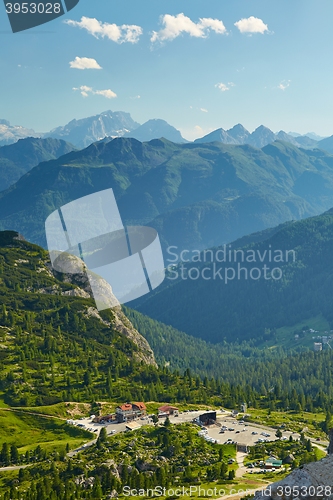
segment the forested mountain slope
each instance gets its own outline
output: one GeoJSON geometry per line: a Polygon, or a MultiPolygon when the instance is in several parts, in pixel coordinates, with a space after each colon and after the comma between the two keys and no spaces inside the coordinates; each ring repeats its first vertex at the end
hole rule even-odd
{"type": "MultiPolygon", "coordinates": [[[[332,258],[333,238],[333,209],[320,216],[284,225],[272,234],[267,230],[267,238],[254,242],[242,247],[238,252],[234,253],[240,243],[220,248],[201,254],[186,254],[187,258],[193,257],[197,262],[184,263],[184,268],[174,268],[162,286],[151,294],[139,300],[136,305],[139,311],[194,336],[214,342],[247,340],[261,338],[267,330],[273,332],[276,328],[295,325],[321,314],[333,328],[333,316],[331,302],[333,295],[333,262],[332,258]]],[[[265,238],[265,231],[260,237],[265,238]]]]}

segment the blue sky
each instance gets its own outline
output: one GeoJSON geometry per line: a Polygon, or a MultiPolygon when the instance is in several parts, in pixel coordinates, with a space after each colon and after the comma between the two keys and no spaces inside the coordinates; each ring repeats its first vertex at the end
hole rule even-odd
{"type": "Polygon", "coordinates": [[[185,138],[192,139],[220,127],[229,128],[240,122],[251,131],[262,123],[276,132],[281,129],[303,133],[313,131],[321,135],[333,135],[333,71],[332,58],[333,32],[332,28],[333,4],[331,0],[121,0],[80,0],[79,5],[65,16],[38,28],[12,35],[4,7],[0,4],[0,118],[8,119],[12,124],[25,126],[42,132],[64,124],[74,118],[81,118],[107,110],[128,111],[136,121],[142,123],[151,118],[162,118],[181,130],[185,138]],[[76,68],[87,66],[91,69],[76,68]]]}

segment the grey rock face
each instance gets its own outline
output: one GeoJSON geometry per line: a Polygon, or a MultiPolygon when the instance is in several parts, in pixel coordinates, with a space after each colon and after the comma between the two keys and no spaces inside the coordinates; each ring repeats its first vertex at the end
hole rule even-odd
{"type": "Polygon", "coordinates": [[[327,499],[331,497],[330,492],[333,492],[333,456],[329,455],[320,461],[310,463],[294,471],[284,479],[271,485],[265,492],[258,491],[253,499],[258,500],[284,500],[288,498],[295,498],[299,497],[303,500],[311,499],[322,500],[327,499]],[[297,494],[299,490],[299,495],[297,494]]]}

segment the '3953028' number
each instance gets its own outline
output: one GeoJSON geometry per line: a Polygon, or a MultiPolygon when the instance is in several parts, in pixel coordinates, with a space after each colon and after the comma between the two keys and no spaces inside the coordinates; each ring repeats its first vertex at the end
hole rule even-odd
{"type": "Polygon", "coordinates": [[[62,11],[62,7],[60,3],[53,3],[55,4],[49,3],[44,4],[42,3],[33,3],[27,2],[23,3],[19,3],[6,3],[6,10],[7,14],[60,14],[62,11]]]}

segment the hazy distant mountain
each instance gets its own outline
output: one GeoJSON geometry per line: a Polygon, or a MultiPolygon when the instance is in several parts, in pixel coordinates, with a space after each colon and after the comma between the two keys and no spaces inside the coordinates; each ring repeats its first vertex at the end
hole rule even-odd
{"type": "Polygon", "coordinates": [[[309,132],[309,133],[303,135],[305,136],[316,141],[319,141],[324,139],[327,137],[320,136],[313,132],[309,132]]]}
{"type": "Polygon", "coordinates": [[[174,127],[170,125],[165,121],[160,119],[153,119],[148,121],[134,130],[130,132],[125,133],[123,137],[128,137],[136,139],[142,142],[148,142],[152,140],[157,139],[164,138],[172,142],[177,143],[184,143],[189,142],[184,139],[179,131],[174,127]]]}
{"type": "Polygon", "coordinates": [[[35,130],[25,128],[20,126],[12,126],[9,121],[0,118],[0,146],[10,145],[16,142],[20,139],[28,137],[38,137],[41,136],[34,131],[35,130]]]}
{"type": "Polygon", "coordinates": [[[303,137],[307,137],[315,141],[319,141],[325,139],[325,138],[326,137],[322,136],[315,134],[317,133],[311,132],[305,134],[301,134],[294,132],[289,132],[288,135],[289,135],[296,138],[303,137]]]}
{"type": "Polygon", "coordinates": [[[238,124],[233,127],[234,128],[229,129],[227,133],[230,136],[237,141],[238,144],[246,144],[250,135],[251,135],[249,131],[245,129],[244,125],[238,124]]]}
{"type": "Polygon", "coordinates": [[[318,142],[318,148],[325,150],[331,153],[333,153],[333,136],[326,138],[318,142]]]}
{"type": "Polygon", "coordinates": [[[254,147],[261,148],[277,140],[288,142],[298,147],[302,147],[306,149],[312,149],[318,146],[316,141],[307,136],[298,136],[297,134],[291,135],[283,131],[276,134],[263,125],[259,127],[252,133],[247,130],[240,124],[238,124],[231,129],[226,131],[223,129],[218,129],[201,138],[195,140],[194,143],[207,143],[217,141],[226,144],[237,144],[239,145],[248,144],[254,147]]]}
{"type": "Polygon", "coordinates": [[[302,147],[306,149],[314,149],[318,147],[318,141],[315,140],[306,135],[302,136],[300,136],[296,138],[296,144],[300,147],[302,147]]]}
{"type": "Polygon", "coordinates": [[[32,138],[21,139],[17,142],[11,145],[0,147],[0,191],[4,190],[17,181],[21,177],[35,166],[42,162],[58,158],[74,150],[74,146],[62,140],[58,140],[50,138],[46,139],[32,138]]]}
{"type": "Polygon", "coordinates": [[[239,141],[235,139],[226,131],[222,128],[220,128],[210,133],[202,138],[197,139],[193,142],[198,143],[208,143],[217,141],[226,144],[239,144],[239,141]]]}
{"type": "Polygon", "coordinates": [[[275,135],[277,140],[288,142],[297,146],[299,145],[297,139],[291,136],[282,130],[275,135]]]}
{"type": "Polygon", "coordinates": [[[129,113],[119,111],[119,112],[106,111],[102,113],[91,117],[78,120],[74,119],[66,125],[58,127],[45,134],[44,137],[51,137],[65,140],[73,144],[79,148],[84,148],[95,142],[103,139],[106,137],[116,137],[123,136],[128,132],[130,132],[139,127],[139,124],[134,121],[129,113]]]}
{"type": "Polygon", "coordinates": [[[259,148],[261,148],[275,141],[276,139],[276,134],[275,134],[268,128],[262,125],[259,127],[250,135],[249,142],[252,146],[259,148]]]}

